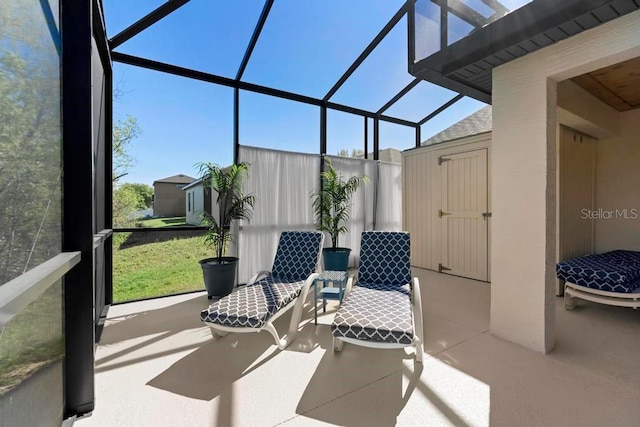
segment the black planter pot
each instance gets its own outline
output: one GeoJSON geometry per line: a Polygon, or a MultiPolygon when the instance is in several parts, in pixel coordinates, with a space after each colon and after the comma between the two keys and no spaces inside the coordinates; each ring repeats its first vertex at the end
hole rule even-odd
{"type": "Polygon", "coordinates": [[[330,270],[333,271],[347,271],[348,267],[349,256],[351,251],[351,248],[323,248],[323,254],[324,270],[326,271],[330,270]]]}
{"type": "Polygon", "coordinates": [[[203,272],[204,282],[209,299],[224,297],[232,292],[236,283],[236,274],[238,257],[222,257],[221,259],[215,258],[202,259],[200,262],[203,272]]]}

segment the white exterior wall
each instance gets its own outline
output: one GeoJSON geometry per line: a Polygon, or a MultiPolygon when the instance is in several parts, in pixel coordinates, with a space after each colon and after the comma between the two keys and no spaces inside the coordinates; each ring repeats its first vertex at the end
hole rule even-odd
{"type": "Polygon", "coordinates": [[[596,202],[597,212],[602,212],[601,218],[595,220],[596,236],[596,252],[603,252],[618,249],[623,249],[640,251],[640,109],[620,114],[620,135],[613,138],[602,140],[597,143],[596,202]],[[613,212],[612,217],[606,212],[613,212]]]}
{"type": "Polygon", "coordinates": [[[186,222],[192,225],[200,225],[202,219],[201,214],[204,209],[204,190],[201,185],[197,185],[186,190],[186,222]],[[191,197],[191,205],[189,210],[189,197],[191,197]]]}
{"type": "Polygon", "coordinates": [[[556,97],[557,82],[632,58],[640,55],[640,12],[635,12],[496,68],[493,73],[492,187],[493,191],[491,332],[501,337],[541,352],[550,352],[555,344],[554,331],[555,314],[554,310],[556,238],[556,97]]]}

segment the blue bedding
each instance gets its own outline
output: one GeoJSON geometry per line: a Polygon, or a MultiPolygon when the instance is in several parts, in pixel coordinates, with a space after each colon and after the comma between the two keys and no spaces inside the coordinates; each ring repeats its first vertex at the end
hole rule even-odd
{"type": "Polygon", "coordinates": [[[559,279],[579,285],[604,291],[629,293],[640,286],[640,252],[617,250],[600,254],[589,255],[562,262],[556,263],[556,272],[559,279]]]}

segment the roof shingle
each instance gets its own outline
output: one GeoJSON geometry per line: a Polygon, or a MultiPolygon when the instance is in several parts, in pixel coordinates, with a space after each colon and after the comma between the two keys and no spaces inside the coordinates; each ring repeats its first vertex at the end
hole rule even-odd
{"type": "Polygon", "coordinates": [[[442,131],[422,142],[422,146],[430,145],[488,132],[492,130],[492,107],[489,105],[484,107],[442,131]]]}

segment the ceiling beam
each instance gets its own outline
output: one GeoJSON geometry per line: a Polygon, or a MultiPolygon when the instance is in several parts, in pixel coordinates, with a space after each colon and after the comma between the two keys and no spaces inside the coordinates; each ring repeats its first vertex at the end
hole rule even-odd
{"type": "Polygon", "coordinates": [[[255,28],[247,48],[240,66],[236,75],[236,80],[241,80],[250,59],[253,51],[258,40],[265,23],[267,19],[274,1],[275,0],[267,0],[264,6],[257,24],[255,28]]]}
{"type": "Polygon", "coordinates": [[[465,96],[460,94],[459,94],[447,102],[418,122],[418,125],[422,125],[436,116],[457,102],[465,96]]]}
{"type": "Polygon", "coordinates": [[[376,117],[383,121],[411,127],[415,127],[418,123],[394,117],[382,115],[378,116],[376,113],[332,102],[325,102],[320,99],[242,81],[173,65],[117,52],[112,52],[112,57],[113,61],[148,69],[184,77],[248,91],[290,100],[316,106],[321,106],[326,105],[327,108],[349,113],[373,118],[376,117]]]}
{"type": "Polygon", "coordinates": [[[405,15],[407,12],[407,5],[413,2],[407,2],[402,6],[385,26],[371,42],[354,62],[327,93],[323,99],[326,102],[335,94],[346,81],[385,37],[405,15]]]}
{"type": "Polygon", "coordinates": [[[381,114],[389,108],[405,95],[418,84],[423,80],[420,78],[416,78],[391,99],[376,112],[377,115],[381,114]]]}
{"type": "Polygon", "coordinates": [[[142,18],[110,39],[109,42],[111,49],[114,49],[141,32],[170,14],[190,1],[188,0],[168,0],[167,2],[142,18]]]}

